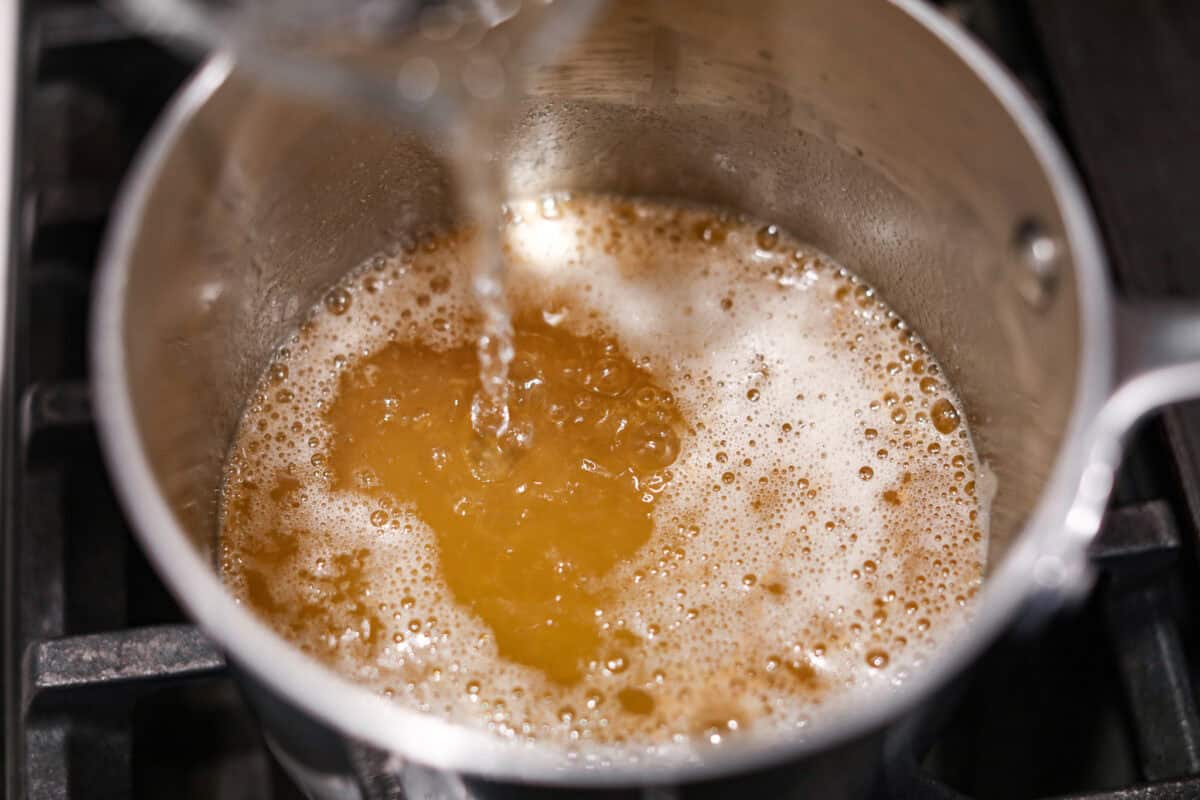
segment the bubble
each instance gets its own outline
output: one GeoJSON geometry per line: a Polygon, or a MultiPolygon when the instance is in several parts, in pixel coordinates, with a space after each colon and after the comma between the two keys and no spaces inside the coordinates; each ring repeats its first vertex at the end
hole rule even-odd
{"type": "Polygon", "coordinates": [[[633,377],[631,371],[624,360],[616,358],[605,358],[600,360],[588,374],[586,378],[587,385],[595,392],[608,397],[616,397],[622,394],[631,384],[633,377]]]}
{"type": "Polygon", "coordinates": [[[635,402],[638,406],[645,409],[652,408],[660,402],[660,394],[653,386],[644,386],[637,390],[634,396],[635,402]]]}
{"type": "Polygon", "coordinates": [[[874,470],[868,466],[862,466],[858,472],[859,478],[865,481],[870,480],[874,477],[874,470]]]}
{"type": "Polygon", "coordinates": [[[644,423],[636,426],[630,434],[634,461],[641,469],[656,469],[668,466],[674,462],[678,455],[680,444],[678,435],[670,425],[657,423],[644,423]]]}
{"type": "Polygon", "coordinates": [[[625,672],[628,667],[628,659],[622,654],[616,654],[609,657],[605,662],[605,666],[608,671],[613,674],[619,674],[625,672]]]}
{"type": "Polygon", "coordinates": [[[959,416],[957,411],[948,399],[942,398],[934,403],[930,410],[930,417],[936,430],[943,434],[948,434],[954,431],[959,425],[959,416]]]}
{"type": "Polygon", "coordinates": [[[289,373],[287,365],[279,362],[273,362],[269,370],[269,380],[273,383],[278,384],[287,380],[289,373]]]}
{"type": "Polygon", "coordinates": [[[639,689],[627,688],[618,692],[617,697],[618,701],[624,710],[632,714],[644,716],[652,713],[655,709],[655,703],[652,697],[646,692],[639,689]]]}
{"type": "Polygon", "coordinates": [[[774,225],[767,225],[758,229],[755,236],[755,241],[758,249],[765,252],[769,252],[773,250],[778,246],[780,238],[780,232],[778,227],[774,225]]]}
{"type": "Polygon", "coordinates": [[[712,245],[719,245],[724,243],[727,233],[725,229],[717,220],[705,219],[696,223],[693,229],[696,238],[705,243],[712,245]]]}
{"type": "Polygon", "coordinates": [[[339,286],[327,293],[324,300],[324,306],[330,313],[339,316],[345,314],[350,308],[352,304],[352,296],[348,290],[339,286]]]}
{"type": "Polygon", "coordinates": [[[741,726],[740,720],[734,718],[711,720],[701,724],[703,738],[711,745],[719,745],[730,735],[738,731],[741,726]]]}
{"type": "Polygon", "coordinates": [[[886,668],[889,662],[889,657],[888,653],[882,650],[874,649],[867,652],[865,662],[873,669],[880,670],[886,668]]]}

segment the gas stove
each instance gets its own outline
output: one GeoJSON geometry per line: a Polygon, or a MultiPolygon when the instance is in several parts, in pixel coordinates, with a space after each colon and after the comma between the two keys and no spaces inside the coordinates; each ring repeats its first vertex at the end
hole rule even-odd
{"type": "MultiPolygon", "coordinates": [[[[92,424],[86,366],[88,302],[98,246],[122,176],[154,120],[196,64],[136,34],[92,0],[9,0],[17,14],[16,138],[3,343],[3,591],[5,796],[15,800],[118,798],[302,798],[270,753],[258,727],[227,674],[222,656],[186,619],[142,557],[111,492],[92,424]]],[[[892,762],[879,800],[1068,798],[1161,800],[1200,796],[1200,718],[1195,695],[1200,659],[1200,404],[1175,408],[1146,424],[1135,440],[1093,555],[1101,576],[1089,598],[1033,634],[1014,634],[995,645],[961,684],[958,703],[921,722],[914,748],[892,762]]],[[[943,3],[943,10],[976,32],[1018,75],[1058,129],[1080,168],[1105,234],[1117,284],[1130,296],[1200,296],[1200,155],[1200,6],[1186,2],[1115,0],[979,0],[943,3]]],[[[0,55],[6,29],[0,18],[0,55]]]]}

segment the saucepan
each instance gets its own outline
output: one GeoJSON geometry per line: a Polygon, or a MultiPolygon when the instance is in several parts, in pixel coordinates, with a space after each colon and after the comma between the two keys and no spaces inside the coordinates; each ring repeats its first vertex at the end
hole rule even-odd
{"type": "Polygon", "coordinates": [[[436,140],[389,121],[262,85],[241,74],[229,55],[213,55],[173,102],[136,163],[110,227],[93,317],[93,377],[100,432],[116,486],[146,552],[189,613],[228,654],[282,757],[316,796],[359,796],[379,779],[413,796],[504,796],[515,785],[555,795],[568,788],[611,796],[712,796],[730,788],[773,796],[849,797],[869,790],[896,725],[954,680],[986,645],[1019,621],[1028,624],[1088,589],[1087,547],[1098,527],[1126,432],[1148,410],[1200,393],[1200,310],[1134,307],[1113,295],[1097,230],[1079,181],[1045,121],[1003,68],[950,20],[918,0],[618,0],[604,7],[580,38],[551,62],[527,64],[529,79],[496,156],[507,163],[512,194],[588,190],[720,205],[776,222],[862,275],[924,338],[961,394],[979,453],[997,477],[986,578],[968,629],[892,690],[782,741],[745,737],[679,763],[567,763],[390,703],[330,672],[282,640],[224,589],[214,562],[222,465],[244,403],[273,350],[344,272],[416,231],[452,222],[457,206],[452,173],[436,140]]]}

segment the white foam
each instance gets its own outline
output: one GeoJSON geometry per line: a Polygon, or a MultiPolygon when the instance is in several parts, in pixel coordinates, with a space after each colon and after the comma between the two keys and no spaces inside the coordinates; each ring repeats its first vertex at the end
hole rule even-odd
{"type": "MultiPolygon", "coordinates": [[[[302,571],[358,548],[369,547],[368,583],[385,632],[370,659],[335,636],[322,656],[334,667],[416,705],[515,737],[529,737],[566,747],[619,738],[667,743],[697,732],[705,714],[787,731],[897,681],[969,615],[954,598],[974,593],[987,541],[963,539],[974,526],[967,517],[978,505],[963,489],[977,467],[969,438],[940,435],[919,418],[936,395],[957,401],[944,385],[933,396],[921,393],[919,379],[937,366],[916,341],[902,346],[885,307],[875,300],[835,299],[835,290],[861,287],[826,257],[782,236],[770,253],[756,247],[757,224],[715,221],[709,213],[642,204],[635,223],[608,199],[560,202],[561,215],[545,220],[536,202],[518,204],[508,233],[510,294],[519,305],[546,308],[556,322],[580,334],[601,328],[673,391],[691,427],[655,512],[656,534],[641,556],[613,571],[613,585],[639,580],[624,604],[604,611],[606,623],[633,631],[654,645],[654,658],[617,682],[599,664],[579,687],[552,686],[533,669],[499,660],[485,625],[454,603],[438,577],[434,536],[414,514],[395,513],[382,531],[370,521],[378,506],[350,493],[334,493],[310,458],[326,446],[320,411],[336,384],[335,358],[375,352],[391,338],[420,340],[439,348],[462,343],[470,335],[464,240],[452,239],[434,250],[377,259],[346,278],[353,302],[341,316],[319,308],[310,327],[288,343],[289,379],[279,386],[264,382],[263,398],[280,418],[260,408],[245,415],[233,463],[265,490],[272,477],[288,470],[305,488],[298,503],[275,522],[302,531],[293,565],[273,577],[299,597],[314,593],[302,571]],[[614,712],[611,695],[624,685],[650,691],[658,706],[648,720],[614,712]],[[791,660],[820,688],[800,691],[777,678],[791,660]],[[707,220],[727,233],[719,246],[693,235],[707,220]],[[599,685],[610,697],[589,711],[588,693],[599,685]],[[901,348],[928,366],[921,374],[900,359],[901,348]],[[273,441],[249,452],[261,423],[273,441]],[[881,499],[888,489],[905,495],[899,508],[881,499]],[[272,402],[282,385],[295,396],[288,404],[272,402]],[[570,724],[555,718],[564,705],[575,710],[570,724]],[[438,623],[409,630],[415,614],[438,623]],[[446,273],[457,277],[446,288],[429,284],[446,273]],[[883,669],[867,663],[878,652],[889,656],[883,669]],[[953,456],[962,456],[962,477],[954,477],[953,456]],[[399,607],[401,597],[414,597],[414,612],[399,607]],[[881,401],[891,391],[899,400],[894,408],[881,401]],[[682,235],[673,243],[654,226],[682,235]],[[902,425],[889,417],[898,408],[906,413],[902,425]],[[883,365],[901,364],[894,376],[883,365]]],[[[226,541],[226,575],[234,591],[245,597],[241,541],[226,541]]]]}

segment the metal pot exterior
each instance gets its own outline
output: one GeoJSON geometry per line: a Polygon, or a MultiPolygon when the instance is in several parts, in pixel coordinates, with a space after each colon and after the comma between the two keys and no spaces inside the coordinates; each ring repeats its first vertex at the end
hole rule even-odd
{"type": "MultiPolygon", "coordinates": [[[[1030,104],[998,66],[953,25],[918,0],[760,0],[735,7],[719,0],[627,0],[611,3],[585,36],[552,64],[531,64],[528,90],[503,149],[514,195],[559,190],[613,192],[730,206],[781,225],[863,275],[928,342],[963,397],[978,449],[1000,480],[992,516],[989,573],[969,634],[953,642],[887,698],[849,710],[796,740],[732,744],[685,764],[572,765],[392,705],[333,675],[292,648],[225,593],[213,563],[221,470],[239,415],[272,350],[336,278],[411,233],[454,221],[454,188],[437,144],[383,122],[274,92],[239,78],[223,56],[209,61],[175,102],[140,159],[110,230],[94,316],[94,376],[102,438],[120,495],[153,562],[190,612],[260,686],[259,696],[433,773],[577,788],[697,784],[785,764],[805,764],[796,775],[842,774],[811,797],[861,793],[869,784],[871,769],[838,759],[876,758],[884,728],[954,676],[1031,601],[1046,606],[1087,582],[1083,546],[1095,529],[1123,428],[1150,405],[1197,391],[1200,377],[1179,359],[1200,356],[1168,335],[1155,363],[1134,358],[1132,370],[1161,388],[1164,367],[1176,368],[1170,390],[1126,392],[1122,413],[1111,412],[1115,371],[1113,313],[1098,236],[1065,157],[1030,104]]],[[[280,722],[280,750],[291,732],[280,722]]]]}
{"type": "Polygon", "coordinates": [[[776,800],[837,800],[866,797],[890,779],[889,786],[908,778],[887,774],[888,767],[904,769],[911,724],[922,720],[920,714],[908,718],[903,725],[869,731],[810,756],[752,770],[738,770],[724,776],[678,784],[632,785],[620,787],[580,788],[524,782],[513,778],[491,779],[453,771],[438,770],[392,755],[353,738],[340,735],[234,665],[243,695],[265,727],[268,746],[312,800],[576,800],[725,800],[738,797],[761,797],[776,800]]]}

